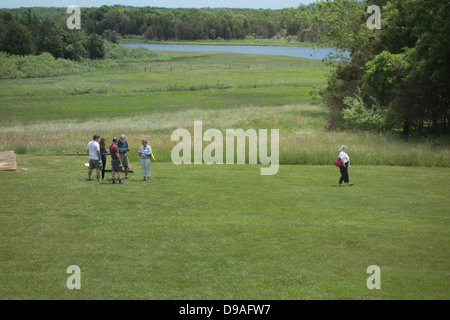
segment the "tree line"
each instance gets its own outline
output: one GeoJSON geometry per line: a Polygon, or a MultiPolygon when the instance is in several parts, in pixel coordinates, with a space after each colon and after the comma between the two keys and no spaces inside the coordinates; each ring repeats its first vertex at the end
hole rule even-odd
{"type": "Polygon", "coordinates": [[[46,52],[50,53],[56,58],[63,58],[78,61],[81,59],[103,59],[105,54],[103,40],[97,33],[93,33],[89,34],[82,30],[69,30],[66,25],[66,20],[60,19],[56,21],[52,21],[48,19],[41,19],[27,10],[25,15],[20,17],[11,13],[7,10],[0,10],[0,51],[16,55],[38,55],[46,52]]]}
{"type": "Polygon", "coordinates": [[[295,37],[302,41],[315,42],[314,34],[306,32],[310,26],[314,12],[316,8],[315,4],[301,5],[296,8],[290,8],[279,10],[247,9],[213,9],[209,8],[197,9],[162,9],[150,7],[136,8],[129,8],[117,5],[113,6],[103,6],[99,8],[88,8],[84,10],[82,18],[85,22],[85,30],[89,33],[94,33],[102,34],[107,31],[114,32],[123,36],[128,35],[139,35],[148,40],[201,40],[208,39],[212,40],[221,39],[229,40],[236,39],[244,39],[248,37],[270,38],[279,35],[295,37]]]}
{"type": "Polygon", "coordinates": [[[350,59],[339,62],[328,78],[328,83],[321,93],[325,102],[330,108],[331,114],[328,128],[337,129],[341,128],[359,130],[398,132],[406,136],[415,135],[444,135],[449,133],[450,103],[450,86],[447,82],[450,78],[450,2],[438,0],[363,0],[335,0],[318,2],[314,23],[320,27],[318,37],[320,42],[350,52],[350,59]],[[369,29],[367,25],[367,8],[371,5],[378,5],[381,9],[381,29],[369,29]]]}

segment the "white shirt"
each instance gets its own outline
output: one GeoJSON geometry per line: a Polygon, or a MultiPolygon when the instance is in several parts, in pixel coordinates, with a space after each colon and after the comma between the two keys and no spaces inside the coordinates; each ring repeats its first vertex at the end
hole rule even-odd
{"type": "Polygon", "coordinates": [[[94,140],[90,142],[89,142],[87,146],[87,148],[89,152],[89,160],[100,160],[98,156],[97,151],[100,152],[100,147],[98,142],[94,140]]]}
{"type": "MultiPolygon", "coordinates": [[[[350,160],[348,154],[347,156],[346,152],[342,151],[339,154],[339,158],[343,160],[345,164],[346,163],[350,161],[348,160],[350,160]]],[[[348,166],[350,166],[350,163],[348,163],[348,166]]]]}

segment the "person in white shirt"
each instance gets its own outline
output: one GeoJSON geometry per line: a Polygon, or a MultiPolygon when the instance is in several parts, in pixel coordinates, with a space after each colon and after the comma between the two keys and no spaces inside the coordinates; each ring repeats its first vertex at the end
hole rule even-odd
{"type": "Polygon", "coordinates": [[[92,141],[88,143],[87,148],[87,152],[89,155],[89,161],[88,180],[91,181],[91,177],[92,171],[95,168],[97,172],[97,181],[101,181],[100,176],[103,165],[101,159],[100,151],[100,147],[98,141],[100,137],[99,135],[94,135],[92,141]]]}
{"type": "Polygon", "coordinates": [[[138,153],[141,158],[141,167],[143,179],[143,181],[149,181],[150,175],[151,159],[151,155],[152,151],[151,147],[147,145],[148,141],[144,139],[143,141],[142,139],[142,146],[139,151],[138,153]]]}
{"type": "Polygon", "coordinates": [[[354,185],[349,182],[348,168],[350,165],[350,159],[347,153],[346,154],[347,148],[344,144],[340,149],[339,158],[341,160],[341,164],[340,169],[341,176],[339,180],[339,187],[343,186],[342,185],[342,181],[348,184],[348,186],[354,185]]]}

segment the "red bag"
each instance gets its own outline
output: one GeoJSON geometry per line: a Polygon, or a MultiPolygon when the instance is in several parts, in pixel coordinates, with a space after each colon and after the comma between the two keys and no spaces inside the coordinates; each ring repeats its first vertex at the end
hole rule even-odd
{"type": "Polygon", "coordinates": [[[341,160],[338,156],[338,158],[336,158],[335,162],[334,160],[334,165],[337,165],[335,166],[340,167],[342,164],[341,160]]]}

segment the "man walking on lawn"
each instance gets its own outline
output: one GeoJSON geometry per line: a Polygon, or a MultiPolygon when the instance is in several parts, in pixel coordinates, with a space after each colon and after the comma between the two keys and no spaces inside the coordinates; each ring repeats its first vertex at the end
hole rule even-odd
{"type": "Polygon", "coordinates": [[[100,137],[99,135],[95,134],[92,141],[88,143],[87,148],[87,152],[89,155],[89,161],[88,180],[91,181],[91,177],[92,171],[95,167],[97,174],[97,179],[100,183],[101,179],[100,178],[100,173],[102,169],[102,164],[100,152],[100,147],[98,141],[100,137]]]}
{"type": "Polygon", "coordinates": [[[121,178],[122,167],[123,167],[122,163],[120,159],[119,149],[117,146],[117,138],[114,137],[110,146],[109,149],[111,157],[112,177],[113,182],[111,183],[115,184],[115,172],[118,172],[119,184],[123,184],[121,178]]]}
{"type": "Polygon", "coordinates": [[[119,148],[120,159],[123,166],[124,167],[125,175],[124,179],[128,179],[128,175],[129,161],[128,157],[127,152],[130,151],[127,141],[124,139],[126,138],[125,134],[120,135],[120,139],[117,143],[117,147],[119,148]]]}

